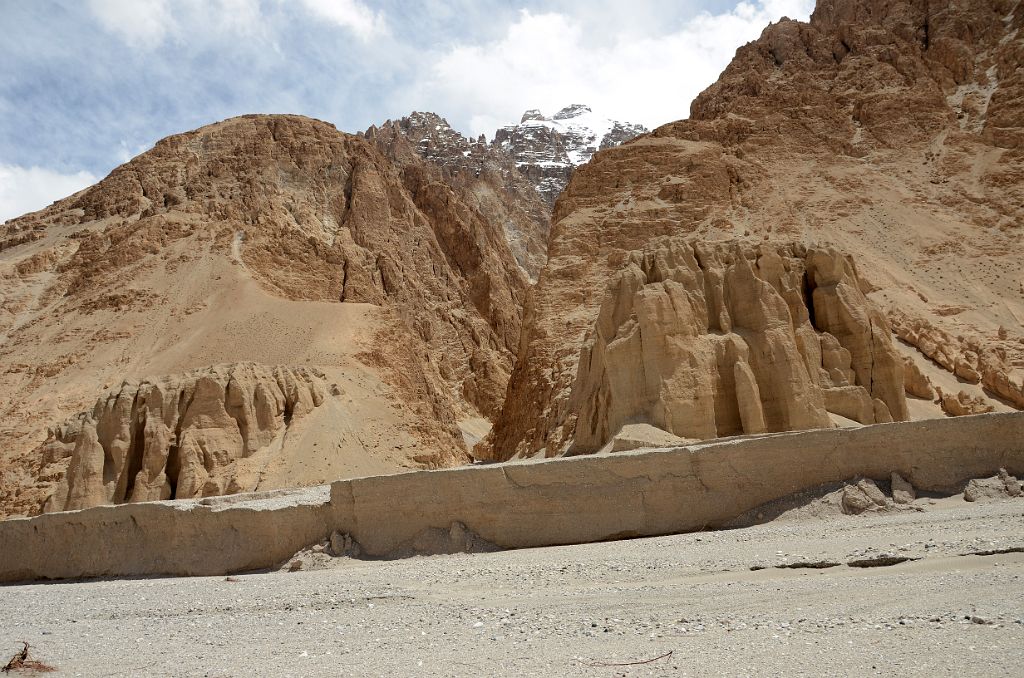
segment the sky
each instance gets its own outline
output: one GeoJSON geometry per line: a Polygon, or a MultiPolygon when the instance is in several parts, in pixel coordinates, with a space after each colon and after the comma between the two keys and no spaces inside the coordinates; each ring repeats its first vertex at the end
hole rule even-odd
{"type": "Polygon", "coordinates": [[[767,24],[785,16],[806,21],[814,0],[419,0],[0,0],[0,163],[0,221],[40,208],[91,184],[164,137],[243,113],[298,113],[328,121],[344,131],[355,132],[416,110],[438,112],[463,134],[493,136],[496,127],[517,122],[526,109],[536,108],[549,115],[569,104],[582,103],[611,118],[653,127],[687,117],[691,100],[718,77],[739,46],[758,37],[767,24]]]}

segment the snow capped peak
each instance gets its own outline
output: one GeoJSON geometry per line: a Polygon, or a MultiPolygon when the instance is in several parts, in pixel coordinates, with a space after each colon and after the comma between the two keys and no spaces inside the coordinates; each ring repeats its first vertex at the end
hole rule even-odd
{"type": "MultiPolygon", "coordinates": [[[[411,142],[420,156],[437,164],[454,174],[470,172],[478,177],[486,166],[518,173],[533,185],[550,206],[567,184],[574,168],[587,162],[597,152],[620,144],[648,131],[642,126],[615,121],[597,114],[586,104],[572,104],[547,117],[538,109],[526,110],[518,124],[508,125],[497,130],[491,143],[482,135],[476,138],[467,137],[451,127],[447,120],[435,113],[415,111],[405,118],[384,123],[381,128],[394,128],[411,142]]],[[[382,131],[372,126],[364,135],[373,139],[382,131]]]]}
{"type": "Polygon", "coordinates": [[[564,120],[577,117],[589,113],[593,113],[592,109],[588,106],[583,104],[573,104],[562,109],[555,114],[552,118],[554,120],[564,120]]]}
{"type": "Polygon", "coordinates": [[[530,109],[524,113],[519,124],[502,127],[496,133],[494,142],[513,156],[522,173],[532,180],[550,204],[564,188],[574,168],[589,161],[597,151],[618,145],[648,131],[644,126],[618,122],[594,113],[588,105],[574,104],[562,109],[549,118],[536,109],[530,109]]]}

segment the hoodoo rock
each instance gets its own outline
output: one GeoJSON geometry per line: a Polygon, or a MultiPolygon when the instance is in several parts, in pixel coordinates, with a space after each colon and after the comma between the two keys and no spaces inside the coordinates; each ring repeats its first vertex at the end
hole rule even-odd
{"type": "MultiPolygon", "coordinates": [[[[934,386],[964,380],[975,397],[998,411],[1024,407],[1024,283],[1019,276],[1024,255],[1024,40],[1024,13],[1010,0],[951,3],[821,0],[807,23],[783,19],[740,50],[718,80],[694,100],[689,117],[597,154],[575,172],[556,203],[546,263],[526,305],[523,336],[502,414],[474,455],[494,459],[591,451],[633,418],[684,436],[717,436],[766,429],[828,425],[825,412],[864,423],[944,415],[931,400],[905,403],[902,351],[917,349],[929,359],[917,363],[934,386]],[[671,260],[664,238],[692,242],[692,255],[671,260]],[[701,259],[702,248],[717,252],[718,260],[701,259]],[[804,280],[787,278],[795,269],[808,272],[804,280]],[[892,329],[907,346],[893,346],[892,329]]],[[[913,392],[926,394],[925,382],[914,375],[913,392]]]]}
{"type": "Polygon", "coordinates": [[[552,410],[568,413],[545,443],[547,453],[589,453],[600,449],[624,425],[644,422],[678,437],[700,439],[831,426],[829,411],[866,424],[908,418],[903,391],[903,371],[882,313],[861,294],[855,268],[838,251],[764,245],[753,247],[736,242],[703,243],[668,237],[628,255],[610,284],[580,351],[575,380],[564,402],[555,401],[552,410]],[[849,401],[866,404],[861,409],[842,406],[849,401]]]}
{"type": "Polygon", "coordinates": [[[303,368],[294,369],[247,364],[235,364],[199,370],[177,376],[125,383],[101,397],[90,411],[81,413],[52,430],[39,452],[49,463],[70,459],[64,486],[52,495],[44,510],[72,510],[105,504],[210,496],[256,490],[261,463],[265,465],[270,455],[282,451],[289,428],[329,398],[323,374],[303,368]]]}

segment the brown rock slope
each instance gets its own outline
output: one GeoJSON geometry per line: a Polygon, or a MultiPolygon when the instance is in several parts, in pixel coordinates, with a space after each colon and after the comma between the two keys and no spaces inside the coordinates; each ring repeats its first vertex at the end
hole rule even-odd
{"type": "MultiPolygon", "coordinates": [[[[616,365],[581,371],[581,354],[595,355],[593,346],[626,332],[650,310],[657,321],[643,338],[642,365],[650,349],[703,356],[696,363],[716,368],[700,385],[722,383],[687,406],[699,412],[682,430],[704,436],[738,431],[735,417],[710,417],[708,404],[733,397],[728,382],[739,376],[749,402],[755,381],[766,416],[772,399],[786,396],[761,387],[763,377],[716,353],[733,344],[712,313],[705,321],[700,305],[708,299],[691,264],[674,268],[693,279],[688,310],[663,304],[665,272],[623,271],[625,263],[648,261],[659,237],[684,237],[697,242],[740,241],[733,265],[775,286],[759,272],[774,257],[796,255],[787,272],[813,268],[800,252],[844,252],[856,262],[858,287],[883,310],[901,340],[895,347],[947,392],[955,387],[1002,410],[1024,406],[1024,225],[1024,13],[1015,2],[994,1],[947,4],[861,0],[821,1],[808,23],[784,20],[767,28],[760,39],[741,48],[718,82],[695,99],[690,119],[671,124],[621,147],[603,151],[578,170],[556,205],[547,263],[527,305],[523,340],[505,407],[490,438],[476,453],[485,457],[565,453],[577,440],[581,450],[592,449],[621,420],[668,421],[657,409],[686,396],[678,382],[647,374],[644,383],[613,385],[616,365]],[[623,307],[608,311],[611,298],[623,299],[623,307]],[[676,330],[693,334],[683,342],[676,330]]],[[[886,344],[867,304],[857,314],[809,320],[816,332],[829,332],[844,350],[853,338],[886,344]]],[[[847,374],[847,381],[878,397],[861,356],[851,355],[851,381],[831,341],[822,340],[822,370],[847,374]]],[[[801,328],[801,308],[818,311],[814,292],[804,288],[801,302],[773,318],[780,328],[801,328]]],[[[866,401],[851,394],[833,398],[832,413],[869,415],[866,401]]],[[[943,416],[933,400],[911,398],[906,413],[913,417],[943,416]]],[[[784,419],[765,419],[768,430],[788,425],[784,419]]],[[[803,420],[798,426],[822,424],[819,416],[803,420]]],[[[793,353],[777,358],[793,364],[793,353]]]]}
{"type": "MultiPolygon", "coordinates": [[[[467,187],[444,182],[438,168],[411,157],[398,164],[362,138],[340,133],[328,124],[296,116],[243,116],[165,139],[88,190],[2,226],[0,261],[0,514],[37,512],[50,495],[63,493],[74,458],[38,451],[47,430],[77,412],[89,410],[99,394],[115,382],[192,383],[182,372],[220,363],[253,362],[263,389],[273,389],[261,364],[320,371],[330,417],[302,421],[308,446],[289,430],[284,446],[263,468],[259,488],[303,485],[355,474],[390,472],[403,467],[444,466],[467,459],[459,422],[494,415],[501,406],[519,332],[526,280],[509,249],[501,226],[486,218],[467,187]]],[[[204,468],[186,494],[252,489],[251,478],[225,469],[263,447],[241,441],[204,448],[204,468]]],[[[98,428],[96,440],[104,449],[103,480],[88,480],[87,501],[132,499],[126,488],[111,487],[111,473],[124,483],[116,456],[98,428]]],[[[100,399],[141,403],[144,395],[124,388],[100,399]]],[[[110,426],[145,430],[140,409],[110,426]]],[[[220,412],[209,426],[227,425],[227,438],[237,437],[236,425],[220,412]]],[[[81,462],[99,469],[95,447],[81,462]]],[[[155,481],[153,493],[169,489],[155,481]]]]}
{"type": "Polygon", "coordinates": [[[482,137],[475,140],[466,138],[454,130],[444,118],[432,113],[413,112],[410,116],[370,128],[363,134],[389,158],[404,168],[411,166],[422,167],[422,163],[408,162],[412,158],[420,157],[440,169],[440,179],[449,184],[471,203],[471,208],[480,216],[500,225],[518,262],[529,277],[535,279],[546,260],[546,245],[550,225],[551,207],[527,178],[520,173],[513,157],[497,146],[487,144],[482,137]]]}

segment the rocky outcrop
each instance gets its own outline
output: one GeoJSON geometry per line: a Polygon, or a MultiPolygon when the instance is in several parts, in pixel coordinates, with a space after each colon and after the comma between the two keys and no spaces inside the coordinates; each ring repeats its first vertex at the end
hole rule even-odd
{"type": "Polygon", "coordinates": [[[964,501],[972,502],[995,499],[1000,499],[1021,497],[1024,493],[1021,482],[1004,468],[1000,468],[997,475],[987,478],[977,478],[969,480],[964,491],[964,501]]]}
{"type": "Polygon", "coordinates": [[[963,416],[987,413],[994,411],[993,407],[980,397],[969,394],[962,390],[956,393],[945,392],[940,388],[935,388],[941,409],[950,416],[963,416]]]}
{"type": "Polygon", "coordinates": [[[450,185],[480,217],[500,226],[517,261],[530,279],[535,279],[546,258],[546,244],[550,223],[550,207],[529,180],[518,171],[514,159],[499,146],[487,143],[484,138],[470,139],[455,131],[445,119],[433,113],[415,112],[406,117],[369,128],[362,136],[378,147],[385,155],[403,167],[408,166],[411,158],[417,156],[440,169],[437,179],[450,185]]]}
{"type": "Polygon", "coordinates": [[[45,511],[75,510],[106,504],[200,497],[256,490],[260,467],[245,461],[280,450],[291,426],[325,401],[329,391],[321,373],[301,368],[269,367],[251,364],[233,364],[139,382],[127,382],[100,397],[93,408],[52,429],[38,452],[49,463],[70,459],[65,480],[48,501],[45,511]]]}
{"type": "Polygon", "coordinates": [[[904,376],[904,387],[907,394],[918,398],[930,400],[935,399],[935,390],[928,376],[924,374],[920,368],[910,356],[903,356],[904,376]]]}
{"type": "Polygon", "coordinates": [[[970,384],[979,384],[1017,408],[1024,408],[1024,358],[1024,340],[1011,338],[1005,329],[998,330],[987,336],[980,336],[976,330],[955,335],[942,329],[926,318],[913,317],[896,309],[889,313],[893,320],[893,328],[899,338],[948,371],[970,384]]]}
{"type": "Polygon", "coordinates": [[[891,474],[890,483],[891,490],[894,502],[902,505],[911,504],[916,498],[916,491],[912,484],[899,474],[895,472],[891,474]]]}
{"type": "Polygon", "coordinates": [[[596,114],[587,105],[575,104],[562,109],[549,118],[534,108],[525,112],[519,124],[498,128],[491,146],[502,150],[513,158],[519,170],[534,186],[548,204],[552,206],[567,184],[575,168],[589,161],[596,152],[617,146],[647,132],[643,126],[606,119],[596,114]]]}
{"type": "Polygon", "coordinates": [[[843,487],[841,503],[844,514],[860,514],[866,511],[878,511],[886,508],[888,503],[884,494],[871,479],[866,478],[858,480],[855,484],[848,484],[843,487]]]}
{"type": "MultiPolygon", "coordinates": [[[[706,439],[734,435],[830,427],[829,410],[865,424],[907,418],[901,369],[884,317],[860,292],[854,267],[836,250],[767,247],[746,248],[737,243],[706,243],[669,239],[632,254],[612,282],[581,351],[576,376],[565,408],[569,415],[563,428],[569,454],[598,451],[625,423],[644,422],[683,438],[706,439]],[[866,403],[863,408],[843,406],[847,401],[866,403]]],[[[548,453],[562,450],[549,444],[548,453]]]]}

